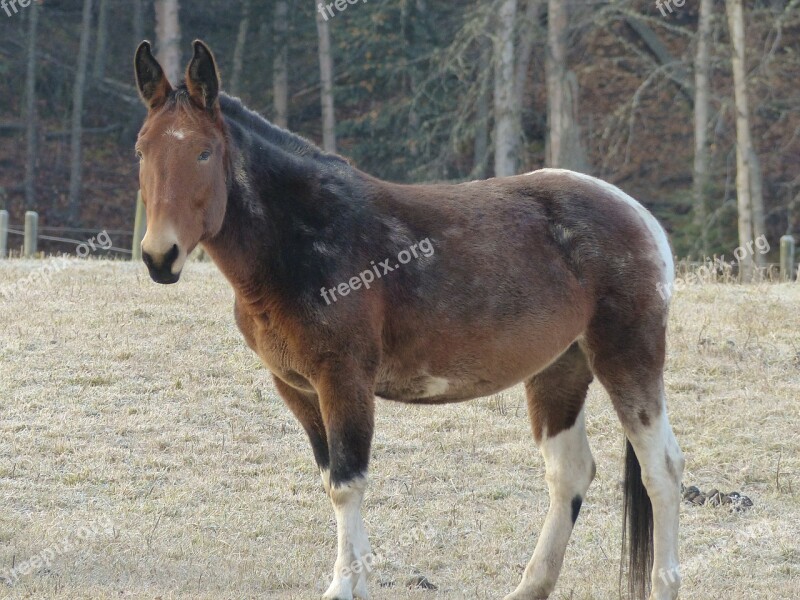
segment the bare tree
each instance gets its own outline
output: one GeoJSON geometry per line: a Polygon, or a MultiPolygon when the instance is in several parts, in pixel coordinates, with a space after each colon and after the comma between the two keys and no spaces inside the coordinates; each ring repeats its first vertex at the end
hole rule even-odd
{"type": "Polygon", "coordinates": [[[133,16],[132,20],[133,40],[132,47],[137,47],[140,42],[144,39],[144,17],[143,0],[132,0],[133,4],[133,16]]]}
{"type": "Polygon", "coordinates": [[[102,79],[105,75],[106,65],[106,61],[108,50],[108,0],[99,0],[99,6],[97,28],[97,36],[95,46],[95,53],[92,76],[96,80],[102,79]]]}
{"type": "Polygon", "coordinates": [[[242,0],[242,13],[234,51],[233,64],[229,89],[233,95],[241,95],[241,79],[250,20],[250,0],[242,0]]]}
{"type": "MultiPolygon", "coordinates": [[[[428,12],[425,0],[409,0],[401,3],[400,38],[404,40],[404,50],[407,63],[403,69],[405,74],[404,83],[408,94],[413,95],[417,89],[421,78],[418,65],[415,59],[417,42],[419,31],[424,28],[421,17],[418,24],[415,20],[428,12]]],[[[407,146],[410,158],[415,159],[419,156],[420,146],[416,142],[420,135],[421,118],[418,103],[412,102],[408,111],[408,133],[411,143],[407,146]]]]}
{"type": "Polygon", "coordinates": [[[517,56],[515,58],[514,105],[515,128],[518,133],[518,164],[522,164],[523,160],[524,141],[522,116],[526,101],[526,92],[534,46],[538,32],[537,24],[539,11],[542,0],[523,0],[525,11],[519,27],[519,39],[517,56]]]}
{"type": "Polygon", "coordinates": [[[495,84],[494,95],[495,117],[495,175],[499,177],[516,174],[518,167],[519,135],[517,110],[519,105],[515,102],[514,34],[517,11],[517,0],[501,0],[497,23],[495,43],[495,84]]]}
{"type": "Polygon", "coordinates": [[[709,178],[709,163],[708,130],[710,106],[710,47],[713,19],[713,0],[700,0],[699,19],[695,60],[695,82],[694,125],[695,145],[693,182],[694,192],[694,219],[699,235],[698,245],[702,257],[708,256],[707,201],[706,197],[709,178]]]}
{"type": "MultiPolygon", "coordinates": [[[[752,136],[750,136],[750,146],[748,150],[750,171],[750,178],[751,200],[753,224],[753,232],[754,238],[759,238],[766,235],[765,210],[763,196],[763,177],[761,167],[761,163],[752,140],[752,136]]],[[[758,267],[762,268],[766,267],[767,261],[766,255],[759,252],[755,254],[755,260],[758,267]]]]}
{"type": "Polygon", "coordinates": [[[81,34],[73,93],[73,98],[71,132],[71,155],[70,182],[68,200],[69,211],[68,218],[70,223],[77,224],[80,207],[82,184],[82,122],[91,31],[93,0],[84,0],[83,6],[81,34]]]}
{"type": "MultiPolygon", "coordinates": [[[[489,149],[490,107],[491,100],[490,93],[491,89],[490,82],[486,79],[480,77],[478,85],[480,85],[476,102],[475,135],[474,141],[472,177],[482,179],[486,177],[488,165],[489,149]]],[[[485,37],[480,39],[480,61],[482,65],[491,65],[492,55],[491,38],[485,37]]]]}
{"type": "MultiPolygon", "coordinates": [[[[737,141],[737,180],[738,220],[739,242],[742,247],[746,247],[748,242],[752,242],[754,234],[751,192],[751,155],[749,151],[751,145],[745,57],[744,18],[742,0],[725,0],[731,40],[736,117],[737,141]]],[[[751,280],[753,275],[753,260],[748,252],[740,262],[740,275],[745,282],[751,280]]]]}
{"type": "Polygon", "coordinates": [[[181,79],[180,48],[180,41],[181,35],[179,19],[179,0],[156,0],[155,6],[156,20],[156,39],[157,57],[169,81],[175,84],[181,79]]]}
{"type": "MultiPolygon", "coordinates": [[[[328,17],[324,15],[322,10],[317,10],[316,17],[318,36],[319,55],[321,82],[322,126],[323,140],[323,148],[328,152],[336,152],[336,142],[335,119],[333,87],[333,62],[328,17]]],[[[315,9],[318,4],[315,0],[315,9]]]]}
{"type": "Polygon", "coordinates": [[[35,189],[36,169],[38,153],[38,147],[36,91],[36,67],[37,61],[36,52],[39,11],[38,3],[34,2],[30,8],[28,34],[25,111],[26,127],[26,139],[27,149],[26,153],[25,192],[25,202],[26,210],[33,210],[36,206],[35,189]]]}
{"type": "Polygon", "coordinates": [[[275,124],[283,128],[288,128],[288,8],[286,0],[277,0],[274,9],[274,44],[275,52],[273,62],[273,119],[275,124]]]}
{"type": "Polygon", "coordinates": [[[588,171],[588,161],[580,139],[580,133],[577,121],[578,88],[577,77],[567,69],[567,49],[569,26],[568,3],[561,0],[548,0],[548,48],[546,60],[546,70],[548,102],[548,132],[546,162],[550,167],[558,167],[584,171],[588,171]]]}

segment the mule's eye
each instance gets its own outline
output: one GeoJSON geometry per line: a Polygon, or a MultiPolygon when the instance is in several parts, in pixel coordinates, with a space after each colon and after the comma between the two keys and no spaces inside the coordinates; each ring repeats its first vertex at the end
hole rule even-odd
{"type": "Polygon", "coordinates": [[[212,152],[207,150],[203,152],[198,156],[198,162],[205,162],[209,160],[212,152]]]}
{"type": "Polygon", "coordinates": [[[143,160],[143,154],[141,150],[137,150],[136,153],[136,157],[139,161],[143,160]]]}

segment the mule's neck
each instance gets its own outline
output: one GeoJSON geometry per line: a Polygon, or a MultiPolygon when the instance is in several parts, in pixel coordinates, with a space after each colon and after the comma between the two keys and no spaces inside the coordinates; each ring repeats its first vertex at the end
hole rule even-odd
{"type": "Polygon", "coordinates": [[[353,231],[369,227],[362,186],[358,173],[343,160],[323,153],[303,140],[265,122],[253,122],[253,113],[236,114],[234,106],[227,114],[223,106],[228,135],[229,161],[227,206],[222,226],[216,236],[203,242],[204,247],[234,288],[241,302],[261,307],[280,296],[294,300],[324,285],[327,275],[337,270],[338,261],[350,253],[349,246],[353,231]]]}

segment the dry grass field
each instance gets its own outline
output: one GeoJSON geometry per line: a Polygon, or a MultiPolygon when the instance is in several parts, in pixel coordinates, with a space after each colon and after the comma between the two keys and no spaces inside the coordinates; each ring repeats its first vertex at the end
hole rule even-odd
{"type": "MultiPolygon", "coordinates": [[[[304,436],[274,391],[269,376],[240,339],[232,317],[232,292],[212,264],[189,264],[180,285],[164,287],[151,283],[142,265],[120,262],[75,260],[43,280],[0,299],[0,565],[0,597],[46,599],[307,599],[321,596],[335,555],[335,526],[304,436]]],[[[800,284],[747,286],[706,284],[679,291],[673,305],[667,376],[672,421],[688,462],[684,483],[749,495],[755,507],[741,513],[710,506],[683,505],[681,547],[686,599],[788,600],[800,595],[800,284]]],[[[374,548],[388,558],[373,574],[374,599],[498,599],[513,589],[533,548],[548,503],[542,462],[532,442],[521,388],[459,406],[413,407],[380,402],[365,515],[374,548]],[[424,574],[439,590],[407,590],[405,582],[415,574],[424,574]]],[[[592,384],[587,426],[598,469],[570,545],[555,600],[616,599],[621,525],[621,429],[603,389],[592,384]]],[[[0,263],[0,290],[48,263],[16,260],[0,263]]]]}

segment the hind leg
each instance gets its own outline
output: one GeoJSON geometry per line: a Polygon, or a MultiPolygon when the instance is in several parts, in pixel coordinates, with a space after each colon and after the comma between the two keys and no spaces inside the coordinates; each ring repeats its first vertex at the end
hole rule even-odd
{"type": "Polygon", "coordinates": [[[680,486],[684,465],[684,459],[667,417],[663,390],[657,411],[647,426],[625,429],[641,466],[641,478],[652,505],[653,519],[653,566],[650,574],[651,586],[650,600],[676,600],[681,581],[679,561],[679,530],[680,486]]]}
{"type": "Polygon", "coordinates": [[[609,393],[641,470],[641,481],[630,485],[643,485],[651,507],[645,498],[637,504],[629,493],[627,502],[634,502],[626,516],[634,526],[629,533],[631,548],[629,568],[630,588],[635,598],[644,598],[649,584],[651,600],[676,600],[680,584],[680,574],[678,556],[678,536],[681,480],[684,464],[684,459],[667,417],[663,377],[665,349],[665,314],[656,313],[625,324],[622,319],[600,318],[587,334],[587,343],[593,371],[609,393]],[[645,514],[649,522],[642,525],[635,515],[645,514]]]}
{"type": "Polygon", "coordinates": [[[584,401],[592,376],[585,356],[577,344],[573,344],[555,363],[526,382],[529,413],[536,442],[545,460],[550,506],[538,541],[518,587],[506,600],[530,600],[547,598],[554,588],[561,569],[566,547],[586,492],[595,474],[595,467],[585,430],[584,401]]]}

